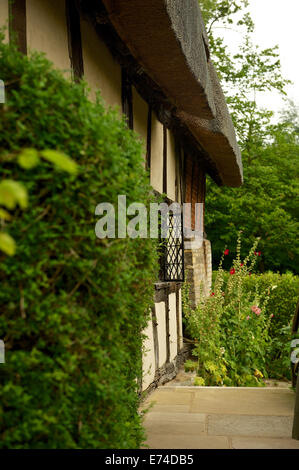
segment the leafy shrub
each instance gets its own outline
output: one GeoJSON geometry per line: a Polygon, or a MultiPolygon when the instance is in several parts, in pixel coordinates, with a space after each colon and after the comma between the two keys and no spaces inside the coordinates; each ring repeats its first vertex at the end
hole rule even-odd
{"type": "MultiPolygon", "coordinates": [[[[261,274],[252,274],[244,279],[243,288],[245,293],[251,293],[256,287],[260,291],[265,291],[271,288],[271,294],[265,308],[267,315],[272,315],[269,333],[271,340],[271,346],[268,350],[266,358],[266,367],[268,376],[277,379],[291,379],[290,358],[291,351],[290,344],[292,339],[291,326],[299,293],[299,277],[291,273],[280,274],[278,273],[268,272],[261,274]]],[[[223,272],[225,286],[230,276],[228,272],[223,272]]],[[[216,280],[217,272],[213,271],[213,282],[216,280]]]]}
{"type": "Polygon", "coordinates": [[[272,342],[271,348],[267,357],[267,365],[268,375],[273,378],[291,378],[290,361],[290,342],[292,338],[291,331],[291,324],[294,315],[299,293],[299,278],[291,273],[283,274],[268,272],[263,274],[254,274],[246,279],[244,284],[244,288],[247,292],[251,290],[257,285],[260,290],[264,290],[272,286],[276,287],[271,293],[266,309],[268,315],[273,315],[269,332],[272,342]]]}
{"type": "Polygon", "coordinates": [[[237,255],[228,275],[223,271],[222,264],[224,256],[228,253],[228,249],[224,251],[210,297],[202,295],[199,304],[195,310],[191,310],[184,294],[184,312],[187,319],[187,328],[195,343],[193,353],[198,359],[198,375],[205,380],[206,385],[263,385],[262,377],[267,376],[266,358],[272,342],[269,333],[272,316],[267,312],[266,307],[269,300],[270,289],[260,290],[256,284],[252,290],[246,291],[244,287],[246,281],[256,262],[255,252],[258,240],[254,244],[245,259],[241,260],[241,239],[239,235],[237,246],[237,255]]]}
{"type": "Polygon", "coordinates": [[[186,360],[184,364],[184,368],[185,372],[193,372],[197,370],[197,362],[193,361],[189,359],[187,360],[186,360]]]}
{"type": "MultiPolygon", "coordinates": [[[[2,181],[0,181],[0,207],[0,218],[4,221],[11,221],[11,215],[7,209],[13,210],[18,206],[22,209],[26,209],[28,202],[28,194],[25,186],[19,182],[6,178],[2,181]]],[[[64,170],[71,174],[76,174],[77,168],[75,162],[65,155],[54,150],[45,150],[39,153],[36,149],[24,149],[18,156],[17,161],[20,166],[25,169],[30,169],[38,165],[41,161],[40,157],[44,158],[54,164],[56,167],[64,170]]],[[[11,256],[15,254],[16,248],[14,239],[6,231],[0,230],[0,250],[11,256]]]]}
{"type": "Polygon", "coordinates": [[[113,110],[105,112],[100,100],[93,104],[88,100],[85,84],[70,84],[42,55],[35,54],[28,59],[0,41],[0,63],[1,77],[7,85],[7,103],[0,108],[0,120],[2,177],[22,182],[29,194],[28,208],[21,213],[17,208],[12,213],[9,230],[16,242],[17,252],[12,258],[1,254],[0,283],[0,338],[4,340],[6,349],[6,365],[1,365],[0,412],[0,447],[5,448],[137,448],[143,440],[138,394],[142,371],[142,331],[146,323],[148,307],[152,300],[152,289],[157,267],[157,257],[154,241],[150,239],[96,239],[94,230],[96,221],[94,213],[97,204],[104,201],[116,203],[118,194],[126,194],[128,204],[136,200],[148,204],[151,200],[148,176],[142,166],[142,145],[113,110]],[[51,149],[65,153],[76,162],[78,169],[77,177],[52,169],[50,162],[25,170],[16,163],[16,158],[24,148],[51,149]]]}
{"type": "Polygon", "coordinates": [[[271,323],[270,333],[272,337],[276,336],[282,327],[287,326],[291,322],[294,315],[299,293],[299,277],[291,273],[282,274],[276,273],[269,272],[262,274],[254,274],[246,279],[244,286],[245,290],[249,291],[253,289],[256,284],[259,288],[264,290],[272,286],[276,286],[274,290],[271,293],[267,307],[267,312],[273,314],[273,320],[271,323]]]}

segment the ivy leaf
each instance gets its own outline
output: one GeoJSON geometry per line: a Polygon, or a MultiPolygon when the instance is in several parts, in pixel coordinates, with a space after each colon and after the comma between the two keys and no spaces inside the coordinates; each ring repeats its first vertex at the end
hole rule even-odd
{"type": "Polygon", "coordinates": [[[9,234],[2,232],[0,232],[0,250],[10,256],[14,255],[16,250],[16,245],[14,240],[9,234]]]}
{"type": "Polygon", "coordinates": [[[38,151],[32,148],[28,148],[23,150],[22,151],[18,157],[18,162],[22,168],[26,169],[30,169],[36,166],[37,166],[40,161],[38,154],[38,151]]]}
{"type": "Polygon", "coordinates": [[[0,182],[0,204],[3,205],[9,209],[14,209],[18,205],[23,209],[27,207],[28,199],[26,188],[20,183],[16,181],[7,179],[0,182]]]}
{"type": "Polygon", "coordinates": [[[78,170],[77,164],[68,156],[61,152],[53,150],[48,149],[41,152],[41,156],[48,161],[52,163],[57,167],[71,174],[76,174],[78,170]]]}

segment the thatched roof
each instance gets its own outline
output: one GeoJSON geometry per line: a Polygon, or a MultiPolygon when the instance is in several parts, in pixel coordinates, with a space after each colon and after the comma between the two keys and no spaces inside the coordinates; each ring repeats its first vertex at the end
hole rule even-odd
{"type": "Polygon", "coordinates": [[[219,82],[217,75],[209,57],[208,40],[197,0],[103,0],[111,22],[117,33],[124,42],[132,55],[139,63],[153,81],[157,84],[172,103],[176,109],[176,115],[183,124],[187,126],[193,135],[207,153],[215,165],[223,184],[230,186],[239,186],[242,182],[242,164],[240,151],[236,141],[235,132],[219,82]]]}

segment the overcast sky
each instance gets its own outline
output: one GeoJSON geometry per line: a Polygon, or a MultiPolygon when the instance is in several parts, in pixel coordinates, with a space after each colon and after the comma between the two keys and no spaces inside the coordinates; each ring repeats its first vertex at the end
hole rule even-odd
{"type": "MultiPolygon", "coordinates": [[[[255,24],[255,31],[253,34],[253,41],[263,48],[272,47],[278,43],[280,52],[280,56],[282,67],[282,72],[285,78],[290,79],[294,84],[287,87],[288,96],[299,106],[299,0],[250,0],[250,9],[251,15],[255,24]]],[[[268,93],[258,99],[259,104],[271,109],[277,111],[283,107],[284,103],[277,93],[268,93]]],[[[223,35],[228,38],[228,43],[233,48],[237,41],[237,34],[232,32],[227,34],[226,30],[223,35]]]]}

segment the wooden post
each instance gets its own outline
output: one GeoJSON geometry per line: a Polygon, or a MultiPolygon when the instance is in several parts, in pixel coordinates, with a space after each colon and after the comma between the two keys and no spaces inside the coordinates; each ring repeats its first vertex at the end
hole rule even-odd
{"type": "Polygon", "coordinates": [[[147,170],[151,170],[151,143],[152,123],[152,109],[150,105],[148,107],[147,127],[147,138],[146,157],[146,168],[147,170]]]}
{"type": "Polygon", "coordinates": [[[83,56],[82,47],[81,33],[80,22],[80,14],[73,0],[66,0],[65,6],[66,10],[68,40],[69,55],[75,83],[76,82],[79,82],[82,78],[84,74],[83,56]]]}
{"type": "Polygon", "coordinates": [[[27,39],[26,16],[26,0],[14,0],[11,2],[9,2],[9,11],[10,9],[9,17],[10,15],[9,23],[9,27],[10,41],[15,40],[17,48],[21,52],[25,55],[27,54],[27,39]]]}
{"type": "Polygon", "coordinates": [[[294,413],[294,417],[292,434],[292,438],[298,440],[299,440],[299,373],[297,377],[296,393],[296,397],[294,413]]]}
{"type": "Polygon", "coordinates": [[[163,125],[163,193],[166,194],[167,194],[167,150],[167,129],[165,125],[163,125]]]}

